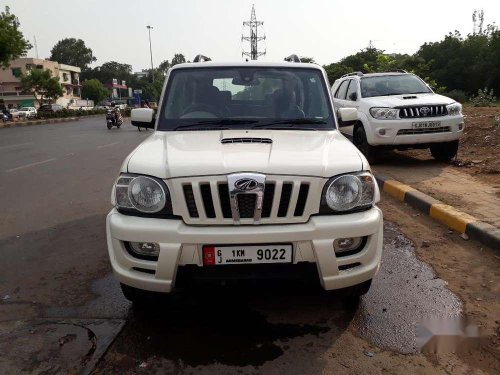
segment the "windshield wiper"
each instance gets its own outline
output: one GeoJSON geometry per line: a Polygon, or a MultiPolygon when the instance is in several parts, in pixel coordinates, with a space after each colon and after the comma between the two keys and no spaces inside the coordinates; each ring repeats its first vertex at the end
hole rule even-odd
{"type": "Polygon", "coordinates": [[[282,129],[286,129],[293,128],[299,130],[319,130],[314,128],[307,128],[294,126],[298,125],[327,124],[327,122],[323,120],[311,119],[287,119],[285,120],[279,120],[255,125],[251,128],[263,128],[282,129]],[[287,126],[275,126],[277,125],[289,125],[287,126]]]}
{"type": "Polygon", "coordinates": [[[225,130],[230,129],[226,126],[229,125],[253,124],[259,121],[254,120],[247,120],[225,119],[216,119],[212,120],[207,120],[197,121],[196,123],[180,125],[171,130],[176,130],[194,128],[198,128],[202,129],[206,126],[209,127],[213,127],[218,129],[225,130]]]}

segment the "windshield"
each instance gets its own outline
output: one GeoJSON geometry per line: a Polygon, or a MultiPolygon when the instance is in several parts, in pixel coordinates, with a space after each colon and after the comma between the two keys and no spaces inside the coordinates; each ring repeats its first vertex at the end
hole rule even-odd
{"type": "Polygon", "coordinates": [[[361,78],[361,93],[362,97],[372,97],[394,95],[407,94],[428,93],[432,92],[424,82],[413,74],[405,74],[403,75],[391,75],[367,77],[361,78]]]}
{"type": "Polygon", "coordinates": [[[28,107],[24,107],[20,108],[20,111],[28,111],[31,109],[28,107]]]}
{"type": "Polygon", "coordinates": [[[225,128],[274,128],[290,128],[302,130],[329,130],[335,127],[328,99],[328,92],[321,71],[315,69],[250,67],[233,67],[229,68],[207,68],[181,69],[172,71],[160,114],[158,130],[207,130],[225,128]]]}

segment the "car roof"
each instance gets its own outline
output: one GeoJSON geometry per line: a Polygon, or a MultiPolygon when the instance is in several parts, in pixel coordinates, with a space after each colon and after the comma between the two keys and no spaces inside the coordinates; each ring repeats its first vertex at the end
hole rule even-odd
{"type": "Polygon", "coordinates": [[[283,68],[306,68],[310,69],[323,70],[323,69],[320,65],[313,63],[279,62],[248,61],[248,62],[243,61],[241,62],[222,62],[208,61],[206,62],[188,63],[178,64],[170,68],[173,70],[189,68],[219,68],[236,67],[240,68],[242,67],[283,68]]]}

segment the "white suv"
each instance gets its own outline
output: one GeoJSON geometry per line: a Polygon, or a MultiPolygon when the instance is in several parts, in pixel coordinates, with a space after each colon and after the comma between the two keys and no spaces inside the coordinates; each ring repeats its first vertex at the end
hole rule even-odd
{"type": "Polygon", "coordinates": [[[434,93],[430,87],[418,76],[402,71],[397,72],[365,74],[358,72],[347,74],[336,80],[332,88],[332,92],[335,108],[353,107],[358,109],[358,120],[354,125],[348,124],[342,130],[372,163],[376,159],[381,148],[403,150],[413,148],[429,148],[434,158],[440,161],[449,161],[457,154],[459,139],[464,129],[464,122],[461,105],[450,98],[434,93]]]}
{"type": "Polygon", "coordinates": [[[35,107],[21,107],[18,112],[19,117],[30,118],[35,118],[37,115],[37,111],[35,107]]]}
{"type": "MultiPolygon", "coordinates": [[[[169,293],[176,286],[195,280],[301,276],[311,272],[325,289],[344,289],[350,297],[366,293],[382,259],[383,215],[376,204],[379,200],[379,190],[366,159],[338,130],[325,71],[319,65],[296,62],[298,58],[293,54],[289,62],[277,63],[244,62],[236,63],[214,63],[199,55],[193,63],[179,64],[169,70],[156,116],[149,108],[133,109],[131,115],[132,125],[156,129],[125,160],[112,192],[113,208],[107,217],[107,240],[112,267],[126,297],[133,301],[142,300],[148,291],[169,293]]],[[[356,110],[346,109],[339,112],[344,121],[355,121],[356,110]]]]}

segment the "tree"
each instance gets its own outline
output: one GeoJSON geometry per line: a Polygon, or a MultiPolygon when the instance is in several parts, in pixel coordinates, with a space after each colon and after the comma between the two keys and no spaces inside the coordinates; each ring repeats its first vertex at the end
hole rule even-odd
{"type": "Polygon", "coordinates": [[[165,75],[168,70],[171,66],[169,61],[168,60],[164,60],[158,67],[158,70],[163,74],[165,75]]]}
{"type": "Polygon", "coordinates": [[[113,79],[124,80],[130,82],[132,75],[132,66],[128,64],[125,64],[114,61],[110,61],[112,62],[107,62],[98,67],[91,69],[84,70],[82,73],[82,77],[85,79],[90,79],[94,78],[104,83],[110,83],[113,79]]]}
{"type": "Polygon", "coordinates": [[[171,66],[174,66],[178,64],[185,63],[186,61],[186,60],[183,54],[179,53],[178,54],[176,53],[172,59],[171,66]]]}
{"type": "Polygon", "coordinates": [[[23,91],[28,91],[33,93],[35,100],[39,102],[40,105],[43,104],[45,98],[49,101],[54,100],[63,95],[63,91],[58,77],[52,77],[52,74],[50,70],[32,69],[29,74],[21,76],[21,83],[23,91]]]}
{"type": "Polygon", "coordinates": [[[87,47],[82,39],[69,38],[65,38],[56,43],[56,45],[52,48],[51,53],[50,60],[65,64],[79,67],[83,70],[87,69],[89,65],[97,60],[93,55],[93,53],[91,49],[87,47]]]}
{"type": "Polygon", "coordinates": [[[83,81],[82,86],[82,98],[89,99],[93,100],[95,104],[98,104],[109,96],[109,92],[98,79],[91,79],[83,81]]]}
{"type": "Polygon", "coordinates": [[[19,22],[16,16],[10,13],[10,8],[6,5],[5,11],[0,14],[0,68],[8,68],[10,65],[10,61],[26,54],[27,51],[33,46],[25,39],[23,35],[19,30],[19,22]]]}

